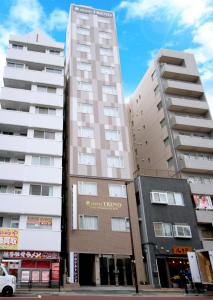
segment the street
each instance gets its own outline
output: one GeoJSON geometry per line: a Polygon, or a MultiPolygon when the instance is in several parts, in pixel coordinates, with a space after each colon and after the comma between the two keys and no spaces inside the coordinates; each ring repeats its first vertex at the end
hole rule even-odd
{"type": "MultiPolygon", "coordinates": [[[[116,295],[112,296],[104,295],[99,296],[89,295],[91,296],[83,295],[79,296],[75,295],[55,296],[56,295],[51,296],[47,295],[41,296],[43,295],[36,295],[30,296],[26,295],[22,296],[15,296],[11,298],[14,299],[20,299],[27,300],[25,299],[32,300],[37,299],[52,300],[59,299],[59,297],[63,300],[123,300],[123,299],[127,300],[131,300],[136,298],[138,299],[149,300],[153,300],[157,298],[159,300],[165,300],[165,297],[169,299],[170,300],[174,300],[178,298],[178,300],[186,299],[190,300],[194,300],[199,298],[212,299],[212,295],[197,295],[191,296],[185,295],[187,296],[172,295],[168,295],[166,293],[164,297],[156,295],[154,297],[153,295],[147,296],[138,295],[126,296],[125,295],[121,296],[120,295],[116,296],[116,295]]],[[[0,299],[5,299],[5,297],[0,297],[0,299]]]]}

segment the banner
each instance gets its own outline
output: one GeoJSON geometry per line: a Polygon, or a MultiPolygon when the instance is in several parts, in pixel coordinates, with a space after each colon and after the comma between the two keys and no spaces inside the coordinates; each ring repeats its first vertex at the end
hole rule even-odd
{"type": "Polygon", "coordinates": [[[53,252],[35,251],[4,251],[3,254],[3,258],[14,258],[18,259],[19,258],[24,259],[22,258],[31,259],[59,259],[60,257],[59,253],[57,252],[53,252]]]}
{"type": "Polygon", "coordinates": [[[18,249],[19,235],[19,231],[18,229],[8,228],[0,228],[0,249],[9,250],[16,250],[18,249]]]}
{"type": "Polygon", "coordinates": [[[30,216],[28,217],[27,218],[27,224],[40,225],[52,225],[52,218],[50,217],[40,217],[34,216],[30,216]]]}

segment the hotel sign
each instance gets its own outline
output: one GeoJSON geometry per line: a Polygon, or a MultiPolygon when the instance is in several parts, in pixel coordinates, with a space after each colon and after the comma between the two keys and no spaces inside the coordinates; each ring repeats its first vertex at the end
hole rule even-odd
{"type": "Polygon", "coordinates": [[[0,249],[11,250],[16,250],[18,249],[19,235],[19,231],[18,229],[6,228],[0,228],[0,249]]]}
{"type": "Polygon", "coordinates": [[[105,202],[89,201],[90,200],[86,201],[86,206],[90,208],[100,209],[113,210],[117,210],[121,208],[122,207],[122,203],[116,202],[109,202],[103,201],[105,202]]]}
{"type": "Polygon", "coordinates": [[[83,13],[97,15],[103,17],[113,17],[113,14],[109,12],[93,9],[85,8],[87,7],[82,7],[74,6],[74,10],[78,12],[83,13]]]}

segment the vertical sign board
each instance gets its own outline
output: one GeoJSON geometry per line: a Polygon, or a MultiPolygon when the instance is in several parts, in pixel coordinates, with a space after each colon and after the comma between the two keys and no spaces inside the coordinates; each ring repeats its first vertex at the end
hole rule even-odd
{"type": "Polygon", "coordinates": [[[69,275],[70,279],[70,283],[74,283],[74,252],[70,252],[70,268],[69,272],[70,270],[69,275]]]}
{"type": "Polygon", "coordinates": [[[72,229],[75,230],[77,229],[77,185],[75,184],[73,184],[72,189],[72,229]]]}
{"type": "Polygon", "coordinates": [[[195,283],[201,283],[201,279],[199,270],[197,261],[196,254],[195,252],[188,252],[187,255],[188,255],[188,259],[190,267],[192,277],[192,281],[195,283]]]}
{"type": "Polygon", "coordinates": [[[59,281],[60,277],[60,263],[58,262],[53,262],[52,265],[52,278],[50,278],[54,281],[59,281]]]}

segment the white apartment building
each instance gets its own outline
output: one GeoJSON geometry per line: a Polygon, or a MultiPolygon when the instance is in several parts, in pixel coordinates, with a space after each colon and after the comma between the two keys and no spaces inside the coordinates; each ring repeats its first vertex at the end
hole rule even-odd
{"type": "Polygon", "coordinates": [[[63,105],[64,70],[64,45],[51,39],[41,31],[37,30],[24,36],[10,36],[4,73],[4,86],[1,91],[0,98],[0,256],[8,265],[11,272],[17,275],[19,281],[26,283],[30,281],[48,284],[50,280],[57,281],[57,276],[50,276],[50,269],[59,270],[59,265],[61,245],[61,215],[62,155],[63,105]]]}
{"type": "Polygon", "coordinates": [[[176,176],[186,179],[190,187],[199,229],[200,238],[205,249],[213,249],[213,135],[213,122],[194,56],[188,53],[165,49],[161,49],[153,61],[140,83],[131,97],[129,105],[129,114],[135,157],[135,168],[141,174],[151,176],[176,176]]]}

